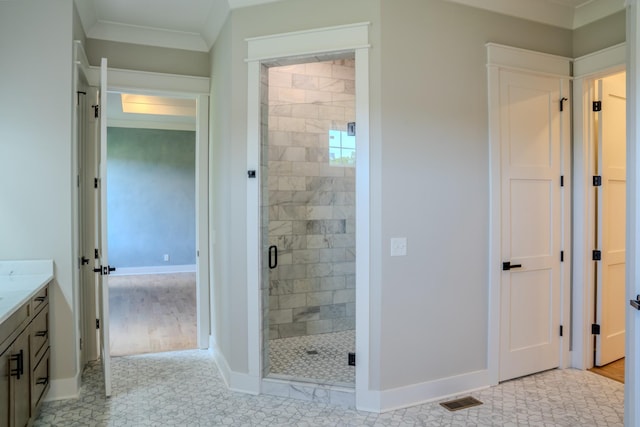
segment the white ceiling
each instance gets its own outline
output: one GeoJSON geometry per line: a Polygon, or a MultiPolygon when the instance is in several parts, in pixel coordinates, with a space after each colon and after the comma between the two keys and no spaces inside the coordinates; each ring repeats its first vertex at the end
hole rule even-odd
{"type": "MultiPolygon", "coordinates": [[[[75,0],[85,33],[90,38],[206,52],[210,50],[230,10],[260,4],[274,2],[282,0],[75,0]]],[[[624,0],[447,0],[565,28],[574,29],[616,12],[624,8],[624,0]]]]}

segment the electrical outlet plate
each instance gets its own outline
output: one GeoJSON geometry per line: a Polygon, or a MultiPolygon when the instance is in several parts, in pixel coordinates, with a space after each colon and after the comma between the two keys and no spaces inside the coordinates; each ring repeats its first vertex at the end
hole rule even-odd
{"type": "Polygon", "coordinates": [[[407,252],[407,238],[403,237],[399,238],[391,238],[391,256],[406,256],[407,252]]]}

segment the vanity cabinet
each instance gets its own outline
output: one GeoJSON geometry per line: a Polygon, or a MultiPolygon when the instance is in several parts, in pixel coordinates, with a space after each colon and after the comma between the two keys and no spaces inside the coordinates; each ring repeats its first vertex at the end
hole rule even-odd
{"type": "Polygon", "coordinates": [[[23,427],[29,425],[31,418],[36,415],[38,406],[49,387],[49,349],[48,286],[46,286],[26,303],[17,309],[7,320],[0,324],[0,427],[23,427]]]}

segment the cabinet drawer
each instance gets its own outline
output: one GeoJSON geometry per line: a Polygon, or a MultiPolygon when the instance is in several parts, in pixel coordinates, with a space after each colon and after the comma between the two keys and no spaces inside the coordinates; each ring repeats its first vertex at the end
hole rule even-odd
{"type": "Polygon", "coordinates": [[[30,340],[31,362],[31,366],[35,366],[48,346],[49,340],[49,308],[48,303],[35,317],[30,326],[30,340]]]}
{"type": "Polygon", "coordinates": [[[42,358],[33,370],[31,378],[31,410],[34,415],[36,410],[49,387],[50,369],[49,371],[50,363],[50,351],[48,346],[42,358]]]}
{"type": "Polygon", "coordinates": [[[39,292],[32,298],[31,302],[32,310],[32,314],[38,313],[38,311],[48,303],[48,284],[39,292]]]}

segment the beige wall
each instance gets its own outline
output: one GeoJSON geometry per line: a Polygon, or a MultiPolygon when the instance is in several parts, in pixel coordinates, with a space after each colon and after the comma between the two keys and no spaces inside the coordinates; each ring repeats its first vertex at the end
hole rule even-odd
{"type": "Polygon", "coordinates": [[[489,160],[486,55],[485,43],[494,42],[565,56],[571,54],[571,32],[439,0],[382,0],[382,163],[380,173],[383,178],[381,222],[383,252],[380,260],[382,292],[381,388],[386,389],[487,369],[489,208],[489,160]],[[387,249],[390,237],[408,237],[408,257],[390,259],[387,249]]]}
{"type": "Polygon", "coordinates": [[[87,38],[86,43],[86,52],[90,65],[99,66],[102,57],[108,58],[110,68],[115,68],[183,75],[210,77],[209,53],[140,45],[87,38]]]}
{"type": "Polygon", "coordinates": [[[214,218],[218,250],[232,256],[214,262],[214,269],[230,279],[215,282],[225,296],[216,307],[225,312],[232,330],[217,329],[222,342],[229,333],[235,337],[223,351],[233,370],[246,373],[246,245],[246,103],[247,91],[246,38],[256,36],[359,22],[371,22],[370,78],[371,138],[371,222],[370,389],[383,390],[486,369],[488,300],[487,272],[489,189],[488,136],[485,42],[494,42],[566,56],[572,55],[572,32],[438,0],[327,1],[299,0],[235,10],[213,51],[213,103],[218,114],[212,116],[213,129],[223,127],[226,134],[214,136],[213,145],[219,148],[213,159],[213,170],[224,168],[232,173],[223,186],[234,195],[220,201],[214,218]],[[388,250],[390,237],[409,237],[408,256],[391,258],[388,250]]]}
{"type": "Polygon", "coordinates": [[[74,380],[77,373],[77,353],[78,339],[74,322],[74,259],[72,241],[72,108],[74,97],[72,85],[72,72],[73,8],[71,0],[23,0],[0,3],[0,77],[0,160],[0,259],[53,259],[55,277],[50,300],[52,389],[57,389],[59,380],[74,380]]]}
{"type": "Polygon", "coordinates": [[[625,42],[626,32],[626,24],[625,11],[621,11],[617,13],[590,24],[584,26],[577,29],[573,32],[573,47],[572,56],[575,58],[621,43],[625,42]]]}

